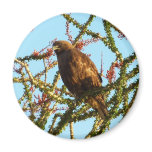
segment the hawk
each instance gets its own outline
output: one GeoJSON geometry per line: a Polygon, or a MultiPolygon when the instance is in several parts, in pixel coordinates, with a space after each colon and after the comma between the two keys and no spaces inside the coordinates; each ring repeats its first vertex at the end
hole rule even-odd
{"type": "MultiPolygon", "coordinates": [[[[53,45],[53,49],[55,52],[57,56],[58,64],[59,71],[63,82],[70,92],[74,95],[79,98],[80,97],[85,93],[93,89],[98,88],[102,86],[102,80],[100,75],[99,74],[95,65],[88,56],[87,56],[79,50],[76,48],[70,43],[66,41],[55,41],[53,45]]],[[[96,110],[102,119],[104,119],[108,114],[107,108],[104,102],[103,96],[101,95],[93,96],[89,95],[87,100],[85,101],[90,104],[92,108],[96,110]]]]}

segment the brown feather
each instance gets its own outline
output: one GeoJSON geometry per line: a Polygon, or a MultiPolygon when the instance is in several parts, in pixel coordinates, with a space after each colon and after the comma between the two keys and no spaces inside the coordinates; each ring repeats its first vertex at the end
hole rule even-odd
{"type": "MultiPolygon", "coordinates": [[[[53,46],[58,46],[58,49],[55,50],[57,56],[59,71],[62,79],[64,83],[70,92],[78,97],[80,97],[86,92],[95,88],[101,87],[101,78],[98,73],[97,69],[95,65],[90,59],[90,58],[80,51],[72,46],[69,42],[65,41],[56,41],[53,46]]],[[[102,95],[99,95],[95,97],[89,96],[89,97],[86,102],[87,102],[96,110],[97,110],[101,118],[104,119],[105,117],[108,113],[107,108],[104,102],[102,95]]]]}

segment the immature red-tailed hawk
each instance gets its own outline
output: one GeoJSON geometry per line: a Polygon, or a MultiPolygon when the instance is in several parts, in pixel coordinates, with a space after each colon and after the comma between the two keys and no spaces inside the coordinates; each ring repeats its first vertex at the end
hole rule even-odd
{"type": "MultiPolygon", "coordinates": [[[[88,91],[96,88],[101,87],[101,82],[102,80],[99,74],[95,65],[90,59],[90,58],[80,51],[72,46],[73,45],[66,41],[57,41],[53,44],[53,48],[55,51],[57,56],[59,71],[62,79],[65,85],[71,93],[78,97],[81,97],[84,93],[88,91]]],[[[104,102],[102,95],[97,95],[99,96],[89,96],[87,100],[85,101],[88,102],[91,106],[91,107],[98,111],[99,115],[103,120],[108,113],[107,108],[104,102]]]]}

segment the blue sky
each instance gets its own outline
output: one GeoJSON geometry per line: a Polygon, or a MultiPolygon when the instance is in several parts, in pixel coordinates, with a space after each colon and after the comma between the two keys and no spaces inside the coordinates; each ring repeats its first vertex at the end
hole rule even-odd
{"type": "MultiPolygon", "coordinates": [[[[63,16],[59,15],[59,16],[54,17],[42,23],[32,30],[24,40],[19,49],[16,55],[16,57],[23,57],[26,55],[31,55],[35,49],[39,51],[43,48],[48,45],[50,41],[56,38],[59,40],[68,40],[67,36],[65,34],[65,29],[66,31],[65,25],[66,21],[63,16]]],[[[105,75],[111,64],[116,58],[115,54],[110,51],[100,40],[99,42],[95,43],[93,43],[84,48],[84,53],[86,53],[91,54],[91,55],[90,59],[94,62],[99,72],[100,72],[101,68],[101,54],[103,54],[103,74],[105,75]]],[[[131,55],[134,51],[134,50],[129,42],[126,38],[123,38],[122,40],[117,37],[118,36],[118,32],[117,32],[112,29],[112,34],[115,40],[116,45],[119,50],[122,54],[124,58],[125,58],[131,55]]],[[[87,120],[75,123],[74,124],[74,132],[75,138],[84,138],[89,131],[90,131],[92,126],[94,122],[94,119],[87,119],[87,120]]],[[[97,17],[96,17],[91,24],[92,25],[88,28],[94,32],[99,32],[102,36],[106,36],[101,18],[97,17]]],[[[30,71],[31,71],[33,75],[43,70],[44,70],[43,62],[41,61],[30,61],[29,64],[30,71]]],[[[88,14],[81,14],[77,13],[70,15],[74,18],[80,23],[82,24],[86,22],[88,20],[89,16],[88,14]]],[[[20,84],[14,84],[14,87],[17,98],[18,99],[22,96],[23,92],[23,86],[20,84]]],[[[55,73],[58,69],[57,65],[55,68],[51,69],[48,73],[48,77],[47,82],[48,82],[52,83],[54,76],[55,73]]],[[[75,38],[78,34],[79,30],[71,24],[70,23],[70,27],[71,35],[75,38]]],[[[70,137],[69,130],[69,125],[59,136],[63,137],[68,138],[70,137]]],[[[114,127],[121,119],[122,118],[121,116],[116,119],[112,120],[110,128],[114,127]]],[[[138,64],[136,59],[131,66],[127,69],[128,72],[132,70],[137,64],[138,64]]],[[[46,132],[48,129],[48,127],[52,119],[52,115],[48,120],[47,124],[46,125],[46,132]]],[[[103,85],[106,85],[108,82],[104,77],[103,80],[103,85]]],[[[130,82],[132,82],[136,80],[139,76],[137,75],[136,77],[130,80],[130,82]]],[[[84,39],[92,38],[90,36],[84,35],[83,38],[84,39]]],[[[58,84],[58,88],[59,87],[63,84],[61,79],[58,84]]],[[[52,58],[56,59],[56,55],[52,58]]],[[[130,94],[129,98],[131,98],[132,94],[130,94]]],[[[118,69],[117,71],[117,78],[118,76],[118,69]]],[[[14,76],[18,76],[15,74],[14,72],[14,76]]]]}

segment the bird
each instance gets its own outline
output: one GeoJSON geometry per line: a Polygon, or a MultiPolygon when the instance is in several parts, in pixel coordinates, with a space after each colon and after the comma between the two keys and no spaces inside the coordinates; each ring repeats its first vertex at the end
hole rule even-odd
{"type": "MultiPolygon", "coordinates": [[[[98,71],[95,65],[91,59],[85,54],[71,44],[70,42],[62,40],[58,40],[60,41],[55,41],[52,48],[55,52],[57,57],[58,65],[59,72],[61,76],[61,78],[64,84],[71,93],[78,98],[79,98],[85,93],[92,90],[93,89],[98,88],[102,86],[102,79],[98,72],[98,71]]],[[[102,95],[100,94],[101,95],[93,96],[89,95],[86,101],[93,109],[97,111],[100,117],[104,120],[108,114],[108,111],[102,95]]]]}

